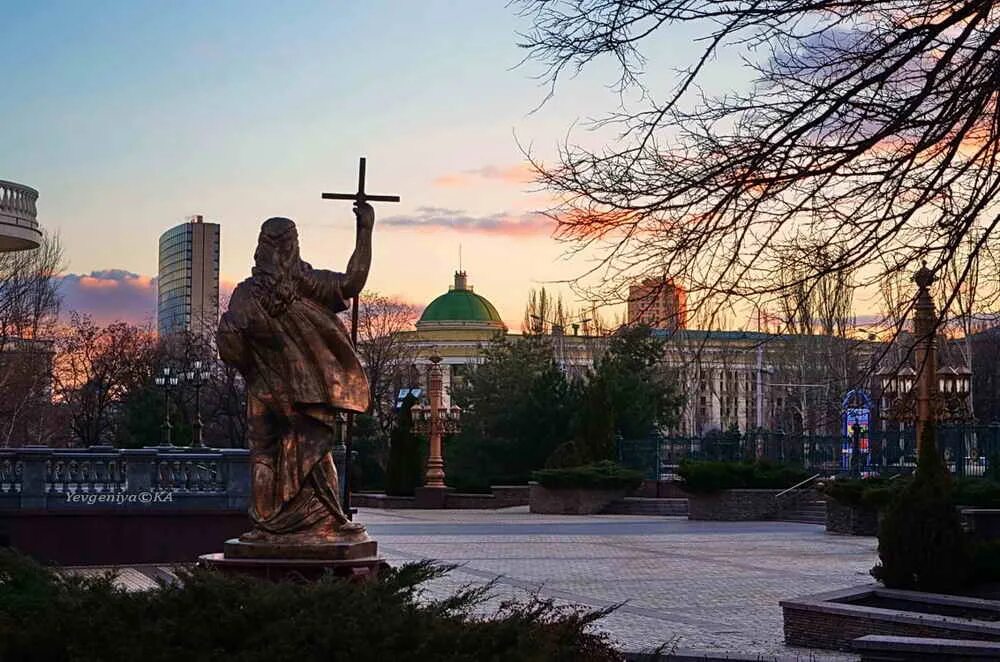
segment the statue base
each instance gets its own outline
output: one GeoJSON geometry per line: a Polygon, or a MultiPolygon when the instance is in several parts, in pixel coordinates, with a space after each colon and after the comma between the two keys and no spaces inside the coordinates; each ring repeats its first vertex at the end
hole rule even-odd
{"type": "Polygon", "coordinates": [[[376,579],[380,571],[388,568],[388,564],[377,556],[377,542],[370,539],[355,541],[305,543],[301,542],[246,541],[235,538],[225,541],[223,553],[206,554],[199,557],[198,566],[232,574],[236,574],[274,581],[316,581],[329,572],[338,577],[360,581],[376,579]]]}
{"type": "Polygon", "coordinates": [[[235,538],[224,542],[224,557],[228,559],[297,559],[320,560],[351,560],[377,556],[377,544],[375,540],[367,539],[358,541],[316,542],[247,541],[235,538]]]}

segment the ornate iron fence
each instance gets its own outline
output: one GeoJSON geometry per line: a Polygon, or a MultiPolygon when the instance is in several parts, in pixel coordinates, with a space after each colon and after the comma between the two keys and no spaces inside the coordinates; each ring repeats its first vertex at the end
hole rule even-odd
{"type": "MultiPolygon", "coordinates": [[[[871,431],[866,437],[835,435],[807,435],[768,431],[757,431],[743,434],[723,433],[701,437],[655,436],[643,439],[618,440],[618,459],[621,464],[641,471],[649,478],[670,477],[683,459],[722,461],[748,461],[763,459],[778,463],[795,465],[827,475],[842,474],[877,476],[912,472],[916,465],[917,453],[913,430],[871,431]]],[[[986,476],[993,468],[1000,477],[1000,422],[988,425],[966,426],[941,425],[937,429],[937,443],[948,467],[956,476],[986,476]]]]}

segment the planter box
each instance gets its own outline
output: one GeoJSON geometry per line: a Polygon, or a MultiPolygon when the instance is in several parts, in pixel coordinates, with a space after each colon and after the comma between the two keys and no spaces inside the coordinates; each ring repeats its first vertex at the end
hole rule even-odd
{"type": "Polygon", "coordinates": [[[1000,539],[1000,509],[984,508],[960,508],[961,515],[965,522],[967,530],[972,541],[979,543],[994,542],[1000,539]]]}
{"type": "Polygon", "coordinates": [[[826,531],[829,533],[859,536],[876,536],[878,532],[879,516],[879,511],[874,508],[844,505],[832,499],[827,499],[826,531]]]}
{"type": "Polygon", "coordinates": [[[779,504],[776,496],[783,490],[755,489],[731,489],[713,493],[703,494],[689,493],[688,498],[688,516],[690,520],[727,521],[760,521],[773,519],[778,515],[780,507],[788,504],[779,504]]]}
{"type": "Polygon", "coordinates": [[[595,514],[600,512],[611,503],[625,496],[626,490],[612,490],[569,488],[550,489],[531,482],[530,487],[529,508],[530,512],[546,514],[569,514],[576,515],[595,514]]]}
{"type": "Polygon", "coordinates": [[[855,649],[855,640],[868,635],[899,637],[940,638],[956,640],[1000,641],[1000,602],[969,597],[887,589],[874,584],[782,601],[785,642],[791,646],[849,651],[855,649]]]}

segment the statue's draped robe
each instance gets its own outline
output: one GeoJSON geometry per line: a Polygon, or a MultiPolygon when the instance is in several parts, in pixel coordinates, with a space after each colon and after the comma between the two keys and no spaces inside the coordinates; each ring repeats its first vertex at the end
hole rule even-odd
{"type": "Polygon", "coordinates": [[[331,452],[336,411],[364,412],[369,406],[368,381],[338,313],[348,308],[342,294],[343,274],[313,268],[304,263],[297,297],[273,317],[261,304],[253,278],[243,281],[233,293],[227,313],[221,318],[217,340],[221,359],[237,367],[246,380],[248,403],[248,435],[252,451],[254,494],[251,515],[258,529],[271,533],[292,533],[313,528],[323,520],[332,518],[338,525],[345,521],[340,505],[337,475],[331,452]]]}

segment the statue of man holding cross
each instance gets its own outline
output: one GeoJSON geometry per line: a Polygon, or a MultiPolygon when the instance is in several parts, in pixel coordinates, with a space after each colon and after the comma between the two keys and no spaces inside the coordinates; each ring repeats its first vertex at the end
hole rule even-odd
{"type": "Polygon", "coordinates": [[[338,316],[361,292],[369,274],[374,211],[367,201],[390,198],[364,194],[364,160],[357,194],[324,194],[338,199],[353,198],[357,229],[355,248],[344,273],[316,269],[301,259],[295,223],[285,218],[269,218],[261,227],[251,277],[239,283],[219,324],[217,343],[221,360],[237,368],[246,381],[248,408],[248,442],[251,450],[252,490],[250,514],[256,528],[239,539],[244,542],[323,544],[368,541],[363,525],[351,521],[341,504],[339,479],[331,452],[339,413],[359,413],[368,410],[370,398],[368,381],[354,347],[354,327],[350,332],[338,316]]]}

